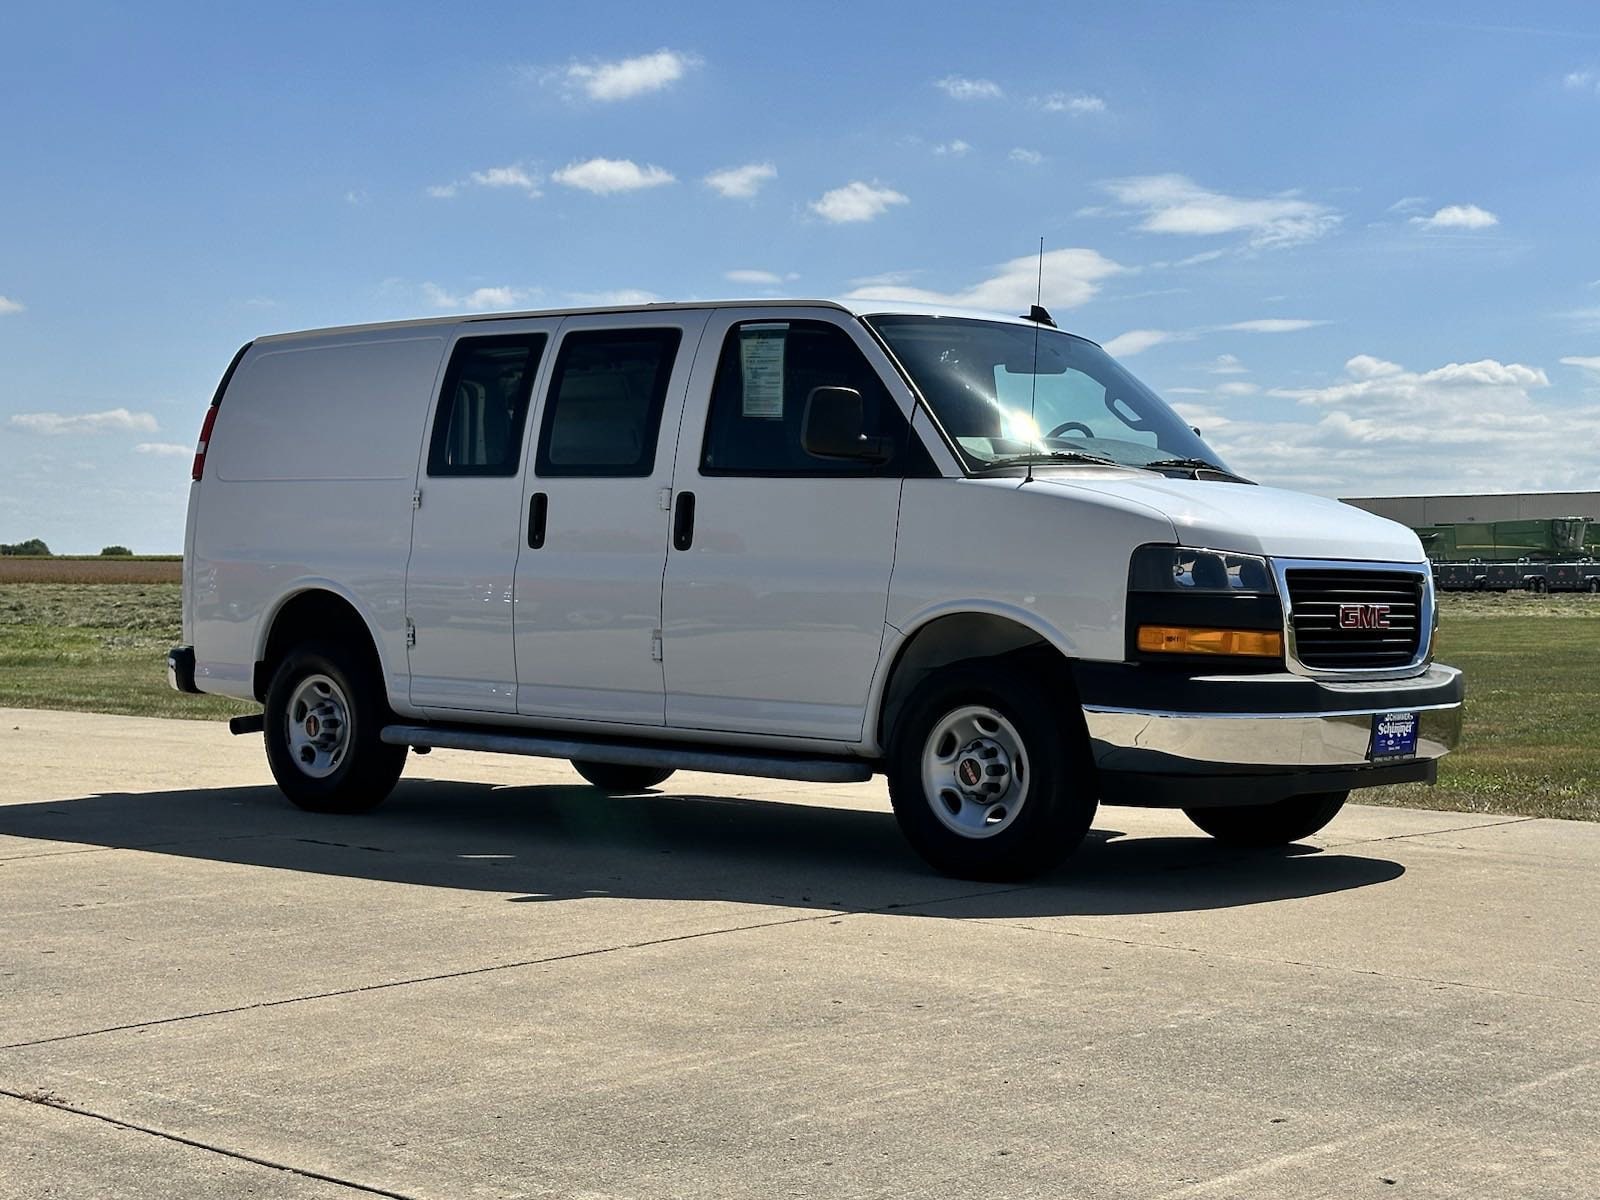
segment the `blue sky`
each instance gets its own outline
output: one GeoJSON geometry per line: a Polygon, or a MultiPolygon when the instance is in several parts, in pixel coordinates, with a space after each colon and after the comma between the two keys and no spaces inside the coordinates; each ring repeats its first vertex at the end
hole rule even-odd
{"type": "Polygon", "coordinates": [[[196,7],[56,5],[11,10],[0,46],[0,542],[41,535],[59,552],[92,552],[114,541],[148,552],[180,549],[189,455],[210,391],[235,348],[256,334],[326,324],[638,297],[929,295],[1010,306],[1028,299],[1038,237],[1050,250],[1044,298],[1062,326],[1102,341],[1194,420],[1235,467],[1256,478],[1333,495],[1600,487],[1600,9],[1593,4],[1373,3],[866,4],[582,4],[196,7]]]}

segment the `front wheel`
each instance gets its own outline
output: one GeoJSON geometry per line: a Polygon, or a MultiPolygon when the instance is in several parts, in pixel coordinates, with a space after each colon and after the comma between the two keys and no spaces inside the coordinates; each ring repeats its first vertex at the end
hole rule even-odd
{"type": "Polygon", "coordinates": [[[389,795],[403,770],[408,748],[382,743],[380,735],[388,710],[379,679],[367,664],[343,645],[314,641],[291,650],[274,674],[265,702],[264,737],[270,767],[283,793],[298,807],[314,812],[355,813],[373,809],[389,795]]]}
{"type": "Polygon", "coordinates": [[[911,697],[892,734],[887,766],[890,797],[900,828],[915,849],[936,869],[957,877],[984,880],[1020,879],[1043,872],[1071,853],[1085,837],[1098,805],[1092,760],[1079,709],[1067,688],[1046,689],[1050,674],[1019,664],[1008,670],[997,664],[957,665],[930,676],[911,697]]]}
{"type": "Polygon", "coordinates": [[[631,793],[643,791],[661,784],[675,773],[673,769],[572,760],[572,767],[589,783],[602,791],[622,793],[631,793]]]}
{"type": "Polygon", "coordinates": [[[1346,802],[1349,791],[1297,796],[1264,805],[1189,808],[1182,810],[1195,825],[1221,842],[1235,846],[1260,848],[1280,846],[1299,841],[1318,832],[1331,822],[1346,802]]]}

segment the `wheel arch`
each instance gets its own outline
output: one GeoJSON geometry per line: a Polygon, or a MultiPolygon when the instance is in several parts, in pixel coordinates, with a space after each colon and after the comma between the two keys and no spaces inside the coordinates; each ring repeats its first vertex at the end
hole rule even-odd
{"type": "Polygon", "coordinates": [[[1076,658],[1069,638],[1022,613],[974,607],[941,610],[930,614],[901,633],[900,638],[888,645],[878,674],[866,729],[870,752],[879,757],[886,752],[896,721],[918,684],[936,670],[957,663],[1015,657],[1030,669],[1043,671],[1053,676],[1067,704],[1079,705],[1073,668],[1076,658]]]}
{"type": "Polygon", "coordinates": [[[388,677],[379,641],[373,634],[371,622],[358,603],[350,594],[330,581],[308,579],[286,593],[263,621],[259,632],[252,676],[252,690],[257,700],[264,702],[272,677],[283,658],[294,646],[313,637],[352,645],[366,660],[385,690],[388,677]]]}

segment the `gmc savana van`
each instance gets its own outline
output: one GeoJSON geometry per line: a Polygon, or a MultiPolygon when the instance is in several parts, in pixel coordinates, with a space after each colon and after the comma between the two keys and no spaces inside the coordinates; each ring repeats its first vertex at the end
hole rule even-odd
{"type": "Polygon", "coordinates": [[[183,644],[168,655],[172,686],[262,702],[235,730],[262,731],[272,772],[290,801],[314,812],[373,808],[396,784],[410,748],[448,747],[563,757],[602,792],[651,789],[680,768],[829,782],[887,776],[894,811],[909,842],[939,870],[977,878],[1023,877],[1056,862],[1083,839],[1099,803],[1178,807],[1211,836],[1257,847],[1305,838],[1331,821],[1353,788],[1428,781],[1460,735],[1461,673],[1431,661],[1435,616],[1432,574],[1412,531],[1336,502],[1255,485],[1235,472],[1167,405],[1091,341],[1056,330],[1042,308],[1022,317],[873,302],[782,301],[647,306],[428,320],[262,337],[238,351],[206,414],[192,473],[184,563],[183,644]]]}

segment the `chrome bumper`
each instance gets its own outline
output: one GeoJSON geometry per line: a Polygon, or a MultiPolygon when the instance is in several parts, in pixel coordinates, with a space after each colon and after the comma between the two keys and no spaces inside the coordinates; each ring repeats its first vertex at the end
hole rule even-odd
{"type": "Polygon", "coordinates": [[[1085,712],[1097,766],[1107,770],[1173,769],[1173,760],[1213,766],[1355,768],[1370,765],[1373,717],[1389,711],[1415,711],[1419,717],[1415,760],[1439,759],[1457,747],[1461,736],[1462,704],[1455,703],[1428,707],[1368,709],[1348,712],[1254,713],[1182,713],[1085,706],[1085,712]]]}
{"type": "Polygon", "coordinates": [[[1434,781],[1438,760],[1460,744],[1464,688],[1459,670],[1434,664],[1410,679],[1352,682],[1323,681],[1290,674],[1224,677],[1177,675],[1114,664],[1080,664],[1080,696],[1104,802],[1187,807],[1197,804],[1264,803],[1289,796],[1397,783],[1434,781]],[[1418,719],[1415,752],[1402,758],[1374,756],[1375,718],[1392,713],[1416,713],[1418,719]]]}

